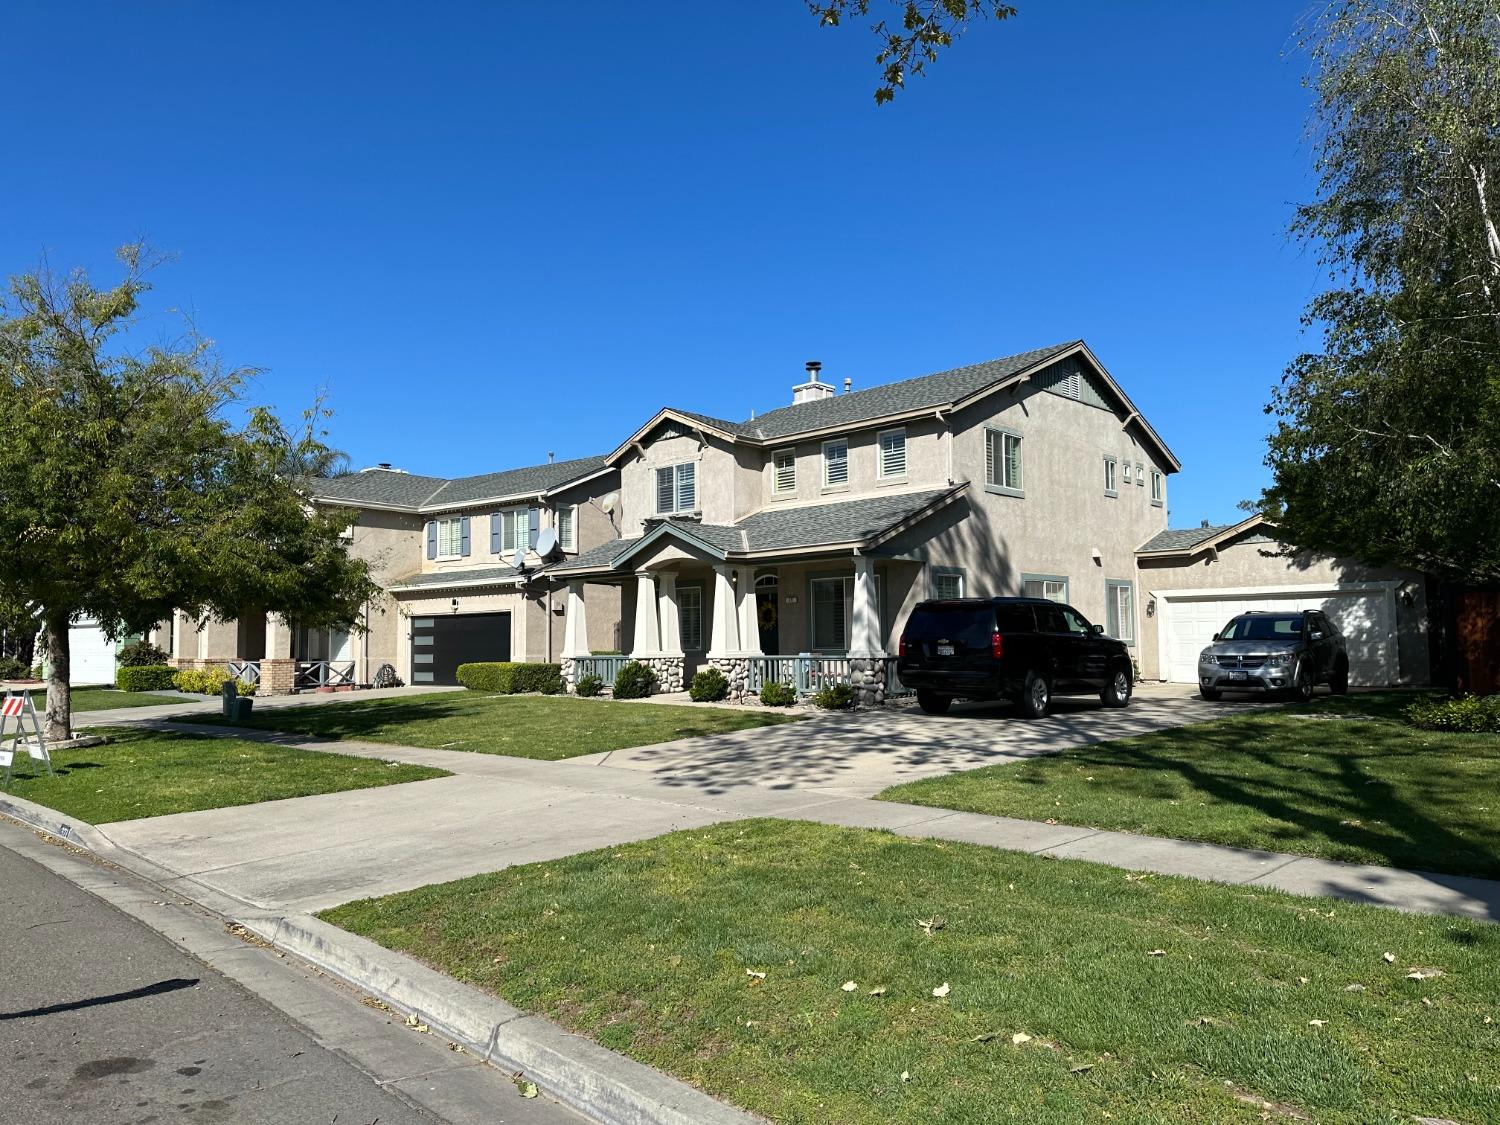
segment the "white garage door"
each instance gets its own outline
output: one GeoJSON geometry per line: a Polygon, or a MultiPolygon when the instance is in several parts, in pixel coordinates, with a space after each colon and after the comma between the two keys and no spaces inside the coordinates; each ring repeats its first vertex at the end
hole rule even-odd
{"type": "Polygon", "coordinates": [[[1248,611],[1291,611],[1313,609],[1324,611],[1345,636],[1350,662],[1350,682],[1356,686],[1385,686],[1398,682],[1398,663],[1394,616],[1388,589],[1367,587],[1345,590],[1316,589],[1305,593],[1248,590],[1180,592],[1158,595],[1162,624],[1163,661],[1169,681],[1189,683],[1197,682],[1197,657],[1215,634],[1237,614],[1248,611]]]}
{"type": "Polygon", "coordinates": [[[71,682],[75,685],[113,684],[116,675],[115,642],[106,637],[98,625],[90,623],[81,623],[71,627],[69,633],[71,664],[71,682]]]}

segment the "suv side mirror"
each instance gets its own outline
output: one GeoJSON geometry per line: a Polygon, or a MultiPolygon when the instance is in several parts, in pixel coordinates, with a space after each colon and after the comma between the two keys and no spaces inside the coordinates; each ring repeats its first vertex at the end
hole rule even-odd
{"type": "Polygon", "coordinates": [[[1216,642],[1220,641],[1221,637],[1220,633],[1216,632],[1212,637],[1212,641],[1216,642]]]}
{"type": "Polygon", "coordinates": [[[1095,635],[1102,636],[1105,632],[1105,627],[1101,624],[1092,624],[1089,630],[1095,635]]]}

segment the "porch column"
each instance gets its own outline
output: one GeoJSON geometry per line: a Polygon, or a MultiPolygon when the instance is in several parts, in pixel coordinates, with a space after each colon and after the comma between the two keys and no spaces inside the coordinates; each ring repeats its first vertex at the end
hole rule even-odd
{"type": "Polygon", "coordinates": [[[722,657],[742,652],[739,636],[739,608],[732,579],[733,569],[727,565],[719,564],[714,566],[713,613],[708,657],[722,657]]]}
{"type": "Polygon", "coordinates": [[[565,659],[573,659],[589,656],[591,652],[588,641],[584,588],[585,582],[578,580],[568,582],[568,588],[566,608],[564,645],[560,656],[565,659]]]}
{"type": "Polygon", "coordinates": [[[268,613],[266,619],[265,657],[261,660],[261,692],[270,695],[292,693],[296,684],[296,667],[292,658],[293,640],[293,628],[290,622],[279,615],[268,613]]]}
{"type": "Polygon", "coordinates": [[[683,655],[681,645],[679,605],[677,600],[676,575],[671,572],[662,572],[658,578],[660,617],[660,650],[663,655],[679,657],[683,655]]]}
{"type": "Polygon", "coordinates": [[[852,602],[852,616],[849,653],[853,657],[863,657],[883,655],[880,634],[874,560],[865,555],[856,555],[854,559],[854,586],[852,602]]]}
{"type": "Polygon", "coordinates": [[[657,595],[655,577],[648,571],[643,570],[636,573],[637,580],[633,642],[631,656],[637,659],[657,655],[660,651],[657,595]]]}
{"type": "Polygon", "coordinates": [[[760,636],[754,566],[737,567],[737,585],[736,592],[740,651],[746,655],[761,655],[760,636]]]}

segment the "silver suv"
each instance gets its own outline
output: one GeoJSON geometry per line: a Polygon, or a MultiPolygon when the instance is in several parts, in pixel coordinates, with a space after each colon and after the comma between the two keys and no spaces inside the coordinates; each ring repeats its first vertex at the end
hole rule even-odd
{"type": "Polygon", "coordinates": [[[1213,639],[1213,643],[1200,654],[1198,670],[1201,697],[1209,701],[1219,700],[1224,692],[1287,692],[1303,702],[1311,698],[1316,684],[1327,683],[1334,694],[1345,694],[1349,684],[1349,665],[1345,639],[1325,613],[1310,611],[1248,612],[1235,617],[1213,639]]]}

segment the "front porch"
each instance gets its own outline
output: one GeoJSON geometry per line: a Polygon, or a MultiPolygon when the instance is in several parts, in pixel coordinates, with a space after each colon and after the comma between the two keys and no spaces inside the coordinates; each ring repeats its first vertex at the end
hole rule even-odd
{"type": "Polygon", "coordinates": [[[237,679],[256,684],[261,695],[277,695],[308,691],[352,690],[357,684],[356,638],[348,631],[337,629],[315,629],[289,624],[276,614],[250,615],[226,622],[208,620],[197,622],[180,613],[174,615],[173,666],[180,668],[223,668],[237,679]]]}
{"type": "Polygon", "coordinates": [[[598,675],[608,686],[626,661],[639,661],[655,670],[663,692],[684,692],[695,674],[713,666],[729,681],[732,702],[756,698],[766,683],[785,682],[803,698],[830,684],[851,684],[859,704],[869,706],[906,693],[896,674],[893,635],[900,609],[920,577],[922,563],[850,554],[740,564],[696,555],[676,547],[640,561],[628,575],[569,580],[562,657],[564,679],[572,686],[585,675],[598,675]],[[595,654],[589,644],[587,585],[620,585],[625,610],[622,633],[630,642],[628,654],[595,654]]]}

